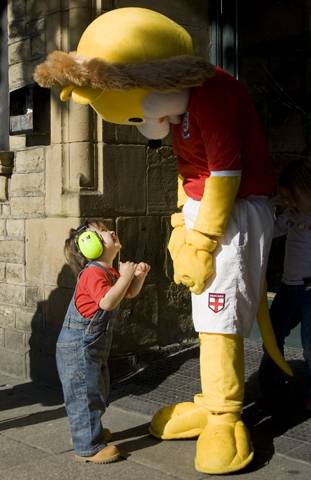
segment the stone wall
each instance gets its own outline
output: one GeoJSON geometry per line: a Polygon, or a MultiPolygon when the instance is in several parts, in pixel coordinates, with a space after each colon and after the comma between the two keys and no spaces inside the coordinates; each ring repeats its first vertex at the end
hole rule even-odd
{"type": "MultiPolygon", "coordinates": [[[[141,295],[136,299],[123,303],[115,330],[115,337],[112,354],[118,366],[117,359],[159,352],[168,348],[180,348],[184,345],[196,341],[190,316],[190,293],[172,283],[172,268],[166,249],[169,232],[169,217],[176,205],[176,168],[169,141],[158,153],[148,150],[145,139],[133,128],[104,124],[89,107],[77,105],[73,103],[61,104],[57,92],[52,92],[50,103],[50,141],[47,146],[37,135],[15,135],[10,137],[10,152],[0,153],[0,367],[3,372],[20,377],[38,379],[52,382],[57,380],[55,365],[55,342],[71,297],[75,280],[63,257],[63,245],[70,227],[78,225],[82,216],[101,216],[115,227],[124,245],[120,259],[145,260],[151,264],[152,269],[141,295]]],[[[8,11],[9,47],[9,85],[11,93],[32,83],[33,68],[50,52],[56,49],[75,50],[80,35],[93,18],[108,9],[134,5],[152,8],[170,16],[185,26],[193,35],[198,53],[206,56],[208,52],[207,7],[205,1],[136,1],[49,0],[43,3],[36,0],[10,0],[8,11]]],[[[117,376],[123,372],[113,370],[113,375],[117,376]]]]}

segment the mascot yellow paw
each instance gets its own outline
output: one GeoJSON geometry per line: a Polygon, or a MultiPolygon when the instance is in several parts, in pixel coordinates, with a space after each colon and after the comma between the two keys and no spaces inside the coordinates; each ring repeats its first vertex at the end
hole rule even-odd
{"type": "Polygon", "coordinates": [[[214,272],[214,262],[212,253],[217,248],[217,241],[214,240],[204,235],[197,231],[189,230],[186,236],[184,245],[182,245],[174,259],[174,280],[177,284],[181,283],[190,288],[190,291],[196,294],[200,294],[204,289],[208,278],[212,276],[214,272]]]}
{"type": "Polygon", "coordinates": [[[208,424],[200,435],[196,447],[195,467],[197,471],[212,474],[223,474],[237,471],[242,469],[252,461],[254,454],[248,431],[246,427],[240,418],[240,414],[225,413],[227,414],[208,414],[208,424]]]}
{"type": "Polygon", "coordinates": [[[202,407],[198,406],[191,402],[185,402],[168,406],[161,409],[155,414],[149,427],[149,431],[154,437],[165,440],[176,439],[182,439],[195,438],[202,432],[206,425],[207,421],[207,412],[202,407]]]}
{"type": "Polygon", "coordinates": [[[168,245],[168,249],[170,253],[172,259],[174,260],[179,252],[185,241],[186,231],[184,226],[176,226],[172,231],[168,245]]]}

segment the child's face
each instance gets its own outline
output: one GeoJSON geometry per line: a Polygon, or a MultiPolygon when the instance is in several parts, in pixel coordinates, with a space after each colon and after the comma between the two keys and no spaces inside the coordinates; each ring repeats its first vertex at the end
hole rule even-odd
{"type": "Polygon", "coordinates": [[[96,225],[95,227],[94,225],[94,230],[101,236],[104,244],[104,252],[108,253],[112,258],[115,258],[117,254],[120,250],[122,246],[119,239],[117,235],[114,231],[110,230],[104,225],[99,225],[101,226],[96,225]]]}

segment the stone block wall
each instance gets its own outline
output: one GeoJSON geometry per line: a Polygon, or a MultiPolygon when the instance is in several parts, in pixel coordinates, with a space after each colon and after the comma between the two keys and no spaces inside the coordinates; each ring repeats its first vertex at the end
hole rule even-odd
{"type": "MultiPolygon", "coordinates": [[[[196,341],[190,314],[190,297],[188,291],[172,283],[172,268],[166,248],[170,230],[169,218],[176,206],[176,168],[169,140],[158,153],[147,148],[146,141],[133,127],[122,127],[104,124],[89,107],[72,103],[62,104],[53,90],[50,101],[50,145],[42,145],[35,135],[15,135],[10,137],[10,152],[0,152],[0,368],[3,372],[23,378],[31,378],[51,382],[58,381],[55,366],[55,342],[74,288],[75,279],[64,258],[63,246],[70,227],[78,226],[82,217],[103,217],[118,233],[124,246],[121,253],[121,260],[145,260],[151,264],[152,269],[141,295],[137,299],[124,301],[115,330],[112,358],[116,360],[129,357],[154,354],[171,348],[181,348],[196,341]]],[[[10,0],[8,9],[9,87],[11,92],[33,84],[32,73],[35,66],[50,52],[56,49],[74,51],[81,34],[90,21],[104,11],[125,6],[133,6],[133,2],[101,0],[49,0],[45,3],[34,0],[10,0]]],[[[134,2],[138,6],[155,9],[170,16],[185,26],[194,36],[197,52],[202,55],[208,55],[207,1],[185,2],[176,0],[172,2],[147,0],[134,2]]],[[[113,371],[112,375],[117,376],[123,372],[113,371]]]]}

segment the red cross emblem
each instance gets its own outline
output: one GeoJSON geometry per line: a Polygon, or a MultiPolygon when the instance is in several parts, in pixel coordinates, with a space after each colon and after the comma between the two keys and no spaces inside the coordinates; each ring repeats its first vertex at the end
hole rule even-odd
{"type": "Polygon", "coordinates": [[[208,306],[214,313],[218,313],[220,311],[224,309],[225,303],[225,294],[221,293],[209,293],[208,300],[208,306]]]}

